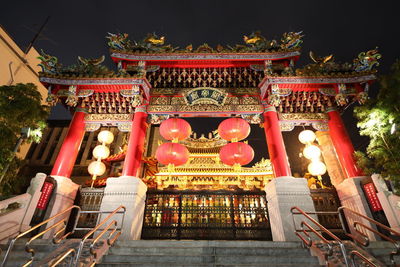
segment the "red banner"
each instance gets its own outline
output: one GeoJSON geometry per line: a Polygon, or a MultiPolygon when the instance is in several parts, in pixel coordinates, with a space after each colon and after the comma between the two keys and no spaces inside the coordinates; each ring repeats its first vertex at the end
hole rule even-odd
{"type": "Polygon", "coordinates": [[[373,212],[381,211],[383,209],[379,200],[376,193],[375,188],[373,183],[369,183],[364,185],[363,186],[364,190],[366,194],[367,199],[371,207],[373,212]]]}
{"type": "Polygon", "coordinates": [[[54,186],[55,185],[49,182],[45,182],[43,185],[41,192],[41,193],[37,206],[38,209],[45,210],[50,199],[54,186]]]}

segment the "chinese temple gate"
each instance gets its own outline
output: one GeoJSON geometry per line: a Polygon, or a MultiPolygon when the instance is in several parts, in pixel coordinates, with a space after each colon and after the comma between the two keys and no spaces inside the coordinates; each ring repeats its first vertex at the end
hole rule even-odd
{"type": "Polygon", "coordinates": [[[380,56],[376,50],[360,53],[352,63],[336,63],[332,56],[320,57],[310,52],[312,63],[297,69],[295,64],[300,55],[302,33],[291,32],[283,35],[281,40],[267,40],[257,32],[244,37],[244,44],[226,47],[218,45],[215,49],[206,44],[193,48],[192,44],[182,49],[165,44],[165,38],[151,35],[139,42],[130,41],[127,34],[111,34],[107,37],[112,59],[117,67],[116,72],[103,66],[104,56],[97,59],[78,58],[78,65],[62,67],[55,56],[42,54],[42,69],[40,80],[49,90],[48,102],[54,104],[61,102],[73,112],[73,118],[50,174],[57,182],[56,198],[51,209],[54,214],[73,203],[78,187],[70,178],[85,132],[97,131],[102,127],[111,127],[128,134],[124,142],[118,139],[121,149],[112,151],[111,155],[98,161],[106,164],[108,171],[94,182],[94,186],[105,186],[100,209],[110,210],[124,204],[127,208],[123,238],[128,239],[155,238],[224,239],[255,239],[281,241],[295,239],[289,208],[296,205],[309,212],[316,209],[305,179],[292,176],[281,131],[291,131],[297,126],[311,126],[315,130],[331,182],[335,186],[342,204],[369,216],[370,211],[359,189],[359,180],[363,175],[353,159],[354,149],[340,115],[341,111],[354,102],[362,103],[367,99],[369,86],[376,78],[374,69],[380,56]],[[180,142],[190,150],[189,162],[171,171],[161,165],[153,158],[160,139],[157,125],[172,117],[239,117],[264,128],[268,149],[263,160],[251,167],[243,167],[239,172],[219,162],[218,151],[227,141],[220,139],[216,131],[207,137],[191,135],[188,139],[180,142]]]}

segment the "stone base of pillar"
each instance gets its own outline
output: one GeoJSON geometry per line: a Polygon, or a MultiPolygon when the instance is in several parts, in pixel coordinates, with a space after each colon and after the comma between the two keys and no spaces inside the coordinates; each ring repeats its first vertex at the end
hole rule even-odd
{"type": "MultiPolygon", "coordinates": [[[[124,240],[140,240],[142,227],[147,187],[141,179],[131,176],[122,176],[117,178],[108,178],[103,197],[100,209],[100,211],[112,211],[121,205],[125,206],[126,210],[125,218],[124,218],[122,230],[122,234],[119,239],[124,240]]],[[[121,225],[122,215],[115,216],[119,226],[121,225]]],[[[107,214],[103,214],[99,222],[108,215],[107,214]]]]}
{"type": "MultiPolygon", "coordinates": [[[[48,205],[48,208],[46,212],[46,218],[49,218],[64,210],[73,205],[76,197],[77,192],[79,188],[79,185],[74,183],[70,178],[61,176],[52,176],[56,181],[56,183],[54,195],[48,205]]],[[[51,238],[54,231],[50,231],[44,235],[44,238],[51,238]]],[[[52,225],[55,222],[59,221],[63,217],[59,217],[53,221],[49,222],[48,226],[52,225]]],[[[69,215],[69,213],[64,216],[66,219],[69,215]]]]}
{"type": "MultiPolygon", "coordinates": [[[[273,240],[274,241],[297,241],[301,240],[294,233],[295,228],[294,228],[292,216],[290,209],[295,206],[296,206],[307,212],[314,212],[315,210],[306,179],[302,178],[295,178],[288,176],[290,177],[278,177],[270,181],[265,187],[267,202],[268,200],[268,210],[273,240]]],[[[297,228],[299,228],[299,222],[304,218],[299,215],[295,215],[297,228]]]]}
{"type": "MultiPolygon", "coordinates": [[[[349,178],[344,180],[343,182],[336,186],[336,189],[342,206],[349,208],[368,217],[373,218],[360,183],[365,177],[355,177],[353,178],[349,178]]],[[[359,221],[372,228],[376,230],[375,226],[371,225],[368,221],[361,219],[357,216],[345,212],[346,219],[351,232],[354,235],[358,235],[355,231],[353,224],[355,220],[359,221]]],[[[375,241],[376,239],[375,235],[369,231],[364,231],[369,237],[371,241],[375,241]]]]}
{"type": "Polygon", "coordinates": [[[21,225],[20,231],[23,232],[29,229],[30,228],[30,224],[34,214],[38,202],[41,195],[41,189],[44,183],[47,176],[46,174],[42,173],[37,173],[35,177],[31,179],[30,184],[26,192],[32,196],[27,208],[22,222],[21,225]]]}
{"type": "Polygon", "coordinates": [[[400,197],[392,193],[394,192],[389,191],[385,182],[381,175],[377,174],[373,174],[371,177],[375,186],[377,190],[377,196],[382,206],[383,210],[391,228],[396,231],[400,233],[400,206],[399,208],[400,201],[400,197]]]}

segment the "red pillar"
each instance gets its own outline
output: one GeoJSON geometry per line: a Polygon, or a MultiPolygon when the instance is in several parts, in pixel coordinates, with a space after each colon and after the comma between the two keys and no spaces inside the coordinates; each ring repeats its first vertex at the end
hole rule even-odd
{"type": "Polygon", "coordinates": [[[277,113],[275,108],[270,106],[265,110],[264,115],[264,128],[267,141],[268,148],[270,159],[273,169],[275,177],[292,176],[287,156],[278,118],[277,113]]]}
{"type": "Polygon", "coordinates": [[[81,144],[85,133],[85,125],[84,118],[86,113],[82,111],[76,111],[71,122],[69,127],[68,132],[64,140],[50,175],[61,176],[70,178],[81,144]]]}
{"type": "Polygon", "coordinates": [[[362,176],[364,175],[361,169],[357,168],[356,162],[354,158],[354,148],[338,111],[333,109],[328,111],[329,121],[328,123],[330,135],[334,146],[339,160],[341,164],[343,171],[347,178],[362,176]]]}
{"type": "Polygon", "coordinates": [[[144,145],[146,133],[147,125],[146,118],[147,120],[147,114],[142,107],[135,109],[137,110],[134,115],[134,117],[129,138],[128,147],[125,158],[122,174],[122,176],[133,176],[138,177],[138,173],[140,166],[144,149],[144,145]]]}

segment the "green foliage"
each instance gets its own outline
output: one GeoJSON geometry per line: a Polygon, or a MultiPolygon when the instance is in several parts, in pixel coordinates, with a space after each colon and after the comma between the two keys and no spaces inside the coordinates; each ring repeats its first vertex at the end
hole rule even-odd
{"type": "Polygon", "coordinates": [[[392,72],[388,75],[381,77],[380,82],[380,91],[376,99],[371,99],[363,106],[355,108],[355,115],[359,121],[357,125],[360,129],[360,134],[370,137],[370,142],[367,148],[366,153],[358,152],[355,155],[358,160],[358,164],[362,167],[367,174],[380,173],[394,182],[397,192],[400,192],[400,99],[400,61],[397,61],[392,67],[392,72]]]}
{"type": "Polygon", "coordinates": [[[30,142],[34,141],[39,143],[41,136],[41,131],[46,125],[45,121],[49,114],[49,107],[41,104],[42,97],[34,84],[29,83],[27,84],[20,84],[8,86],[0,86],[0,174],[10,162],[10,166],[0,186],[0,194],[10,194],[19,192],[18,185],[22,182],[17,179],[17,173],[22,161],[16,158],[13,151],[18,139],[21,135],[22,128],[29,128],[33,131],[27,141],[30,142]]]}

